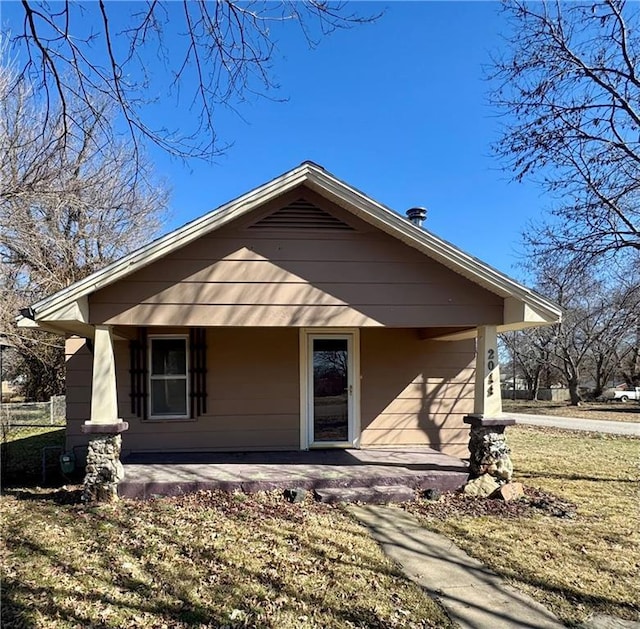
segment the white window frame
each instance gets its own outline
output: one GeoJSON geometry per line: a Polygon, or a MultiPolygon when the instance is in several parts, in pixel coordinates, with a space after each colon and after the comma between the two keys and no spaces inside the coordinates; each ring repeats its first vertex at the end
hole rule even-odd
{"type": "Polygon", "coordinates": [[[189,335],[163,334],[148,335],[148,397],[149,419],[156,421],[181,419],[182,420],[191,418],[190,407],[190,372],[189,335]],[[155,380],[176,380],[184,378],[186,384],[185,389],[185,406],[186,414],[182,415],[152,415],[153,404],[152,399],[152,382],[155,380]],[[185,376],[175,374],[167,375],[153,375],[153,342],[155,339],[168,340],[183,340],[185,344],[185,376]]]}

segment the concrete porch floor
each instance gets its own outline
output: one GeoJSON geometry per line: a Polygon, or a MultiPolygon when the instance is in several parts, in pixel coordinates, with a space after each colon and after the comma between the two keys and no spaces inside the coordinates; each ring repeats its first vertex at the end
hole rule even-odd
{"type": "Polygon", "coordinates": [[[123,460],[125,475],[118,488],[119,496],[144,499],[159,496],[173,496],[203,490],[217,489],[250,492],[292,488],[317,489],[343,487],[367,487],[401,485],[417,489],[437,489],[441,491],[452,491],[463,485],[468,477],[467,464],[459,459],[445,455],[427,447],[387,448],[365,449],[253,452],[235,453],[132,453],[123,460]]]}

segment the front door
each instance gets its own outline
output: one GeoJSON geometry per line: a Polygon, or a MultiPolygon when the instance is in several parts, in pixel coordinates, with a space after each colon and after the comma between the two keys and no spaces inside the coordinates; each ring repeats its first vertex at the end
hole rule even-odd
{"type": "Polygon", "coordinates": [[[306,385],[307,447],[347,447],[357,445],[357,439],[355,422],[356,398],[355,384],[356,380],[355,333],[311,333],[306,333],[306,360],[307,364],[306,385]]]}

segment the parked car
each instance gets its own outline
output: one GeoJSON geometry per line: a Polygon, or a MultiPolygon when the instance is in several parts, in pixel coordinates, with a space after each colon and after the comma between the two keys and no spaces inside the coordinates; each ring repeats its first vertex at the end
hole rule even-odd
{"type": "Polygon", "coordinates": [[[635,390],[631,389],[625,390],[618,390],[614,391],[614,395],[613,400],[618,400],[624,402],[631,400],[640,400],[640,388],[636,387],[635,390]]]}

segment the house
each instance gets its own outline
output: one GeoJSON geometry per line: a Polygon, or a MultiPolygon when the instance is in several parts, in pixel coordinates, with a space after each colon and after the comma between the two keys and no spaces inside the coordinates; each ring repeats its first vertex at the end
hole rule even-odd
{"type": "Polygon", "coordinates": [[[281,450],[339,447],[362,448],[424,444],[452,455],[467,455],[468,427],[462,422],[465,415],[493,416],[501,414],[496,333],[554,323],[561,311],[552,303],[417,225],[421,216],[406,219],[309,161],[24,310],[19,325],[57,332],[66,337],[68,430],[67,449],[82,452],[92,434],[122,433],[122,453],[281,450]]]}

